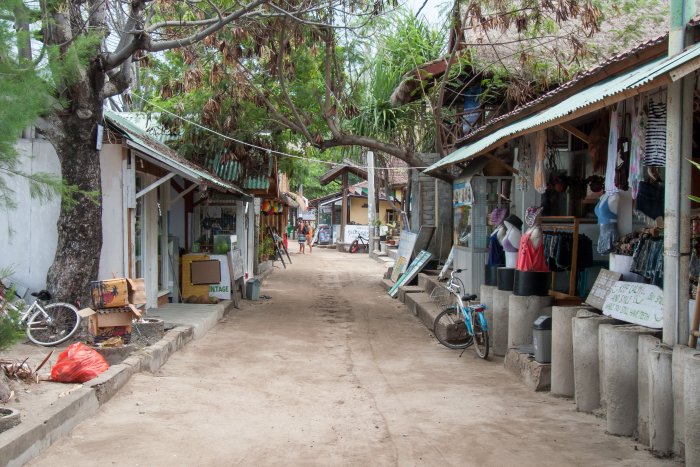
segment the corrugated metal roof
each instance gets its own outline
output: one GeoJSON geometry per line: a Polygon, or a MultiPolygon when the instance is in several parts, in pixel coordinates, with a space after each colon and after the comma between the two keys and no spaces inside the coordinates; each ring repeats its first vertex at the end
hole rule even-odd
{"type": "Polygon", "coordinates": [[[195,182],[208,182],[216,188],[237,192],[246,196],[250,196],[238,187],[210,173],[196,164],[184,158],[178,153],[149,135],[135,124],[118,113],[105,109],[104,114],[105,119],[123,133],[129,140],[128,144],[136,149],[168,166],[181,175],[195,182]]]}
{"type": "MultiPolygon", "coordinates": [[[[700,43],[692,46],[680,54],[670,57],[655,59],[632,70],[622,73],[611,78],[594,84],[574,95],[546,109],[522,119],[496,131],[468,145],[461,148],[427,168],[424,172],[429,172],[443,166],[459,163],[487,151],[506,138],[527,134],[533,128],[541,129],[560,123],[562,119],[576,111],[600,102],[606,99],[640,87],[653,82],[692,60],[697,59],[700,55],[700,43]],[[547,124],[556,121],[558,123],[547,124]]],[[[692,70],[700,68],[700,61],[695,60],[692,65],[692,70]]]]}

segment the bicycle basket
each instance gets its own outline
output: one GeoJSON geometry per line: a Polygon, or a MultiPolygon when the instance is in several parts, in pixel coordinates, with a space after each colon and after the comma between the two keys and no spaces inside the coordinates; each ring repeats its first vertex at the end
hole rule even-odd
{"type": "Polygon", "coordinates": [[[431,293],[430,298],[442,311],[453,304],[452,296],[451,292],[447,289],[443,287],[435,287],[431,293]]]}

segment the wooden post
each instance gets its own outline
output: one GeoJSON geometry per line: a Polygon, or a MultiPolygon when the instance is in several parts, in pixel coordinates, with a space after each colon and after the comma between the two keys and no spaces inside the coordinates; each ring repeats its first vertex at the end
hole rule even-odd
{"type": "Polygon", "coordinates": [[[342,175],[342,196],[341,219],[340,231],[339,235],[340,243],[345,243],[344,232],[347,220],[348,212],[348,202],[347,198],[348,194],[348,172],[345,170],[342,175]]]}

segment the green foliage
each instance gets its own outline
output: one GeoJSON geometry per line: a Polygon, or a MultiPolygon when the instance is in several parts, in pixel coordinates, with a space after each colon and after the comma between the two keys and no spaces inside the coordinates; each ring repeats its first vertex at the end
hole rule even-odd
{"type": "MultiPolygon", "coordinates": [[[[57,196],[63,199],[65,208],[69,208],[75,205],[77,196],[85,195],[96,201],[98,194],[82,192],[77,186],[65,184],[60,177],[45,172],[29,173],[21,169],[15,145],[23,129],[29,127],[41,116],[51,111],[55,86],[50,83],[57,77],[74,77],[79,63],[85,63],[89,59],[88,48],[93,46],[93,55],[96,41],[99,46],[99,36],[92,34],[82,37],[69,47],[65,60],[54,60],[59,64],[52,74],[36,64],[18,57],[16,45],[26,33],[15,31],[8,22],[0,21],[0,100],[3,104],[0,108],[0,208],[11,209],[16,207],[15,193],[9,180],[13,177],[24,178],[28,184],[31,197],[45,201],[57,196]]],[[[18,0],[12,0],[0,6],[0,16],[11,17],[22,2],[18,0]]],[[[37,12],[30,10],[25,13],[31,18],[35,17],[37,12]]],[[[53,49],[48,54],[57,53],[57,49],[53,49]]]]}
{"type": "Polygon", "coordinates": [[[263,239],[259,246],[258,253],[258,258],[260,262],[265,261],[271,259],[275,252],[274,242],[272,238],[266,235],[263,239]]]}
{"type": "Polygon", "coordinates": [[[10,268],[2,268],[0,271],[0,351],[5,350],[20,339],[22,335],[19,323],[20,314],[18,310],[11,310],[7,305],[7,303],[3,297],[15,297],[15,293],[14,288],[4,289],[2,282],[3,279],[11,275],[12,271],[10,268]]]}

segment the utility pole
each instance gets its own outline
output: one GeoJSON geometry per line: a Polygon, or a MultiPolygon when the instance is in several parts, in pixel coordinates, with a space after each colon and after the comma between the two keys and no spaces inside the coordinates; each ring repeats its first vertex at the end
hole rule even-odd
{"type": "MultiPolygon", "coordinates": [[[[691,157],[692,145],[692,124],[693,82],[688,77],[668,84],[667,101],[666,167],[665,194],[664,239],[663,342],[669,345],[687,343],[689,331],[688,303],[690,246],[690,202],[687,197],[691,190],[691,167],[685,159],[691,157]]],[[[671,10],[668,57],[676,55],[684,49],[686,42],[686,25],[696,12],[695,2],[687,0],[671,0],[671,10]]]]}
{"type": "Polygon", "coordinates": [[[368,199],[368,234],[369,252],[370,254],[376,249],[375,244],[375,235],[376,237],[375,226],[376,215],[375,212],[375,179],[374,175],[375,171],[374,162],[374,154],[372,151],[368,151],[366,156],[367,164],[368,199]]]}

